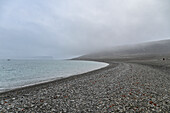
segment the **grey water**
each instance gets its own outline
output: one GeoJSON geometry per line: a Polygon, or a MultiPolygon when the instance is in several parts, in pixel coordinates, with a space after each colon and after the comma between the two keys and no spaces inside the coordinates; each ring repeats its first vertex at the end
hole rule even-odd
{"type": "Polygon", "coordinates": [[[2,92],[13,89],[23,87],[40,83],[50,81],[69,76],[83,73],[94,70],[104,67],[108,65],[107,63],[96,62],[88,61],[84,61],[64,60],[60,60],[62,61],[56,60],[9,60],[0,60],[0,92],[2,92]]]}

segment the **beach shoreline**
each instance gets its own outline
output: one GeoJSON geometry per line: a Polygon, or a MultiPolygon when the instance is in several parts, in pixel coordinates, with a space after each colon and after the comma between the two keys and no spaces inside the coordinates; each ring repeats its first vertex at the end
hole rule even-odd
{"type": "Polygon", "coordinates": [[[123,112],[127,111],[132,112],[168,112],[170,109],[169,94],[170,90],[169,86],[169,69],[164,69],[159,70],[153,67],[148,64],[142,64],[136,61],[134,62],[120,62],[115,60],[109,59],[110,60],[103,59],[99,60],[87,59],[83,60],[90,60],[108,63],[110,64],[107,67],[82,74],[72,76],[54,81],[24,88],[19,89],[3,93],[0,94],[0,104],[1,112],[12,112],[16,111],[27,112],[95,112],[99,113],[115,112],[123,112]]]}
{"type": "MultiPolygon", "coordinates": [[[[15,88],[0,92],[0,96],[5,94],[10,93],[21,90],[25,89],[29,88],[27,89],[32,88],[44,85],[49,84],[54,82],[58,82],[66,79],[71,79],[73,77],[74,79],[74,76],[81,76],[85,74],[91,73],[91,72],[100,70],[100,69],[107,68],[110,64],[105,62],[99,61],[95,61],[91,60],[92,61],[95,62],[99,62],[108,64],[104,67],[98,68],[98,69],[94,69],[94,70],[79,74],[67,76],[68,77],[57,77],[55,80],[54,77],[52,81],[52,79],[50,80],[39,82],[34,84],[30,84],[20,87],[15,88]]],[[[85,61],[91,61],[87,60],[84,60],[85,61]]],[[[80,60],[80,61],[84,61],[82,60],[80,60]]],[[[78,59],[77,61],[79,61],[78,59]]]]}

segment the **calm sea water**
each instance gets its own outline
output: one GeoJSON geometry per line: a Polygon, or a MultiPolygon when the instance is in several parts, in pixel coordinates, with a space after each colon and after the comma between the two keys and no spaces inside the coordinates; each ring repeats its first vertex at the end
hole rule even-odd
{"type": "Polygon", "coordinates": [[[2,92],[8,90],[35,84],[42,82],[58,79],[62,77],[66,77],[72,75],[84,73],[90,71],[104,67],[108,65],[109,64],[96,62],[86,61],[77,61],[65,60],[61,61],[55,60],[13,60],[9,61],[5,60],[0,60],[0,92],[2,92]]]}

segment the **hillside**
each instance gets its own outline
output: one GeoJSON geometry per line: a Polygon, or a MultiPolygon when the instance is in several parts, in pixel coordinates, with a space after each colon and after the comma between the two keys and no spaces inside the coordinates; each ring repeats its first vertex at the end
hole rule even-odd
{"type": "Polygon", "coordinates": [[[99,52],[86,55],[82,56],[76,59],[110,59],[127,58],[136,58],[140,57],[140,58],[144,57],[142,58],[148,57],[146,58],[151,57],[151,58],[155,57],[159,57],[168,56],[170,55],[170,40],[160,40],[162,41],[157,41],[144,43],[133,45],[124,46],[112,48],[110,48],[106,50],[99,52]]]}

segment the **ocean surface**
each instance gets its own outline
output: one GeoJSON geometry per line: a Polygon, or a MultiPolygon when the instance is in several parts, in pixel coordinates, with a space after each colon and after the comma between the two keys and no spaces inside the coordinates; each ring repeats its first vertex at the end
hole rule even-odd
{"type": "Polygon", "coordinates": [[[58,79],[63,77],[67,77],[73,75],[79,74],[94,70],[107,66],[109,64],[99,62],[85,61],[80,61],[64,60],[58,61],[60,60],[9,60],[11,61],[4,60],[0,60],[0,92],[22,87],[36,84],[53,80],[58,79]]]}

